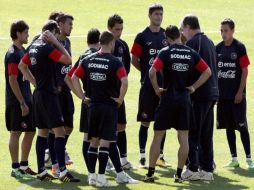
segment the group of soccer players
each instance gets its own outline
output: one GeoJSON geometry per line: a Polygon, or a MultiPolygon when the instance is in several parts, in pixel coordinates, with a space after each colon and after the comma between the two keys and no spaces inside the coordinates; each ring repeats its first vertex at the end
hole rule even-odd
{"type": "Polygon", "coordinates": [[[198,19],[195,15],[188,15],[183,18],[180,28],[170,25],[164,30],[161,26],[163,18],[163,7],[159,4],[152,4],[148,12],[150,23],[143,31],[137,34],[130,52],[127,43],[121,39],[123,28],[123,19],[117,13],[108,18],[107,30],[100,32],[96,27],[89,30],[87,36],[87,43],[88,49],[82,53],[76,63],[72,65],[70,36],[74,19],[72,15],[60,12],[52,12],[39,34],[34,38],[31,44],[25,49],[22,45],[27,44],[29,27],[26,22],[22,20],[16,21],[11,24],[10,33],[13,43],[8,50],[5,57],[6,97],[6,123],[7,129],[10,133],[9,147],[12,163],[11,176],[18,178],[36,175],[38,180],[45,181],[58,179],[64,182],[77,182],[81,181],[69,172],[66,166],[73,163],[65,147],[73,129],[74,104],[71,90],[81,101],[80,132],[84,133],[82,150],[88,173],[88,184],[99,187],[107,187],[111,186],[105,175],[106,170],[115,170],[117,183],[135,184],[139,182],[131,177],[123,170],[136,169],[127,159],[126,113],[124,99],[128,87],[128,77],[131,63],[141,74],[141,83],[137,121],[141,122],[139,132],[140,167],[147,168],[146,157],[146,148],[149,124],[154,121],[154,135],[149,154],[148,172],[142,180],[146,182],[154,182],[155,166],[167,167],[171,166],[164,159],[164,146],[167,129],[173,128],[177,130],[177,137],[179,144],[177,170],[174,176],[175,182],[182,182],[186,180],[213,180],[213,174],[215,167],[213,144],[214,107],[217,102],[217,129],[225,129],[232,159],[225,167],[230,168],[240,167],[237,158],[235,129],[239,131],[246,155],[247,169],[254,169],[254,164],[251,158],[250,139],[246,115],[246,85],[249,61],[245,47],[242,43],[234,38],[235,23],[230,19],[224,19],[221,23],[222,42],[215,46],[211,40],[201,31],[198,19]],[[37,126],[36,150],[38,171],[34,172],[29,166],[28,160],[31,147],[37,126]],[[22,131],[24,135],[21,146],[21,160],[19,160],[19,141],[22,131]],[[46,166],[51,168],[51,174],[48,173],[46,166]],[[97,160],[99,165],[97,174],[96,167],[97,160]],[[31,83],[34,87],[33,93],[30,87],[31,83]]]}

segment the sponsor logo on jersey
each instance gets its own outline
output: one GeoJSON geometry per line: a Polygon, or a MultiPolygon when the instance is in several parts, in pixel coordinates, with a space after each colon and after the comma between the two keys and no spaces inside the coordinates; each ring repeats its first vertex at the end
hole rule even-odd
{"type": "Polygon", "coordinates": [[[236,63],[234,62],[223,62],[219,61],[218,63],[218,67],[222,68],[221,67],[235,68],[236,67],[236,63]]]}
{"type": "Polygon", "coordinates": [[[187,64],[179,63],[175,63],[172,65],[172,69],[176,71],[183,72],[190,70],[189,69],[189,65],[187,64]]]}
{"type": "Polygon", "coordinates": [[[233,79],[236,77],[236,71],[230,70],[229,70],[225,72],[224,72],[220,70],[218,73],[218,78],[222,78],[233,79]]]}
{"type": "Polygon", "coordinates": [[[191,59],[191,55],[175,54],[171,54],[171,59],[186,59],[190,60],[191,59]]]}
{"type": "Polygon", "coordinates": [[[89,63],[88,66],[88,68],[94,68],[103,69],[107,70],[108,69],[108,65],[95,63],[89,63]]]}
{"type": "Polygon", "coordinates": [[[70,71],[71,67],[71,65],[67,66],[63,66],[61,69],[61,74],[63,74],[63,75],[68,73],[70,71]]]}
{"type": "Polygon", "coordinates": [[[94,72],[90,73],[90,79],[96,81],[105,81],[107,77],[106,78],[106,74],[100,73],[92,73],[94,72]]]}

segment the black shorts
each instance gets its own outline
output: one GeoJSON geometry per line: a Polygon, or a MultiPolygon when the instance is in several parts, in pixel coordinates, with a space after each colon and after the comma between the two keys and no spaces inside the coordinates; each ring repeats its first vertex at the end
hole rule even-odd
{"type": "Polygon", "coordinates": [[[80,123],[80,132],[87,133],[88,133],[88,110],[89,108],[87,104],[83,103],[81,105],[80,123]]]}
{"type": "Polygon", "coordinates": [[[110,141],[116,141],[117,135],[117,121],[118,115],[117,117],[118,108],[115,106],[103,104],[92,104],[89,108],[89,123],[88,138],[90,139],[93,137],[102,139],[110,141]]]}
{"type": "Polygon", "coordinates": [[[149,122],[154,121],[155,112],[159,104],[159,98],[156,94],[152,86],[145,86],[143,85],[140,90],[139,99],[139,106],[138,110],[137,121],[145,122],[149,122]]]}
{"type": "Polygon", "coordinates": [[[155,117],[154,130],[165,130],[169,129],[174,128],[177,130],[189,130],[194,124],[194,115],[192,106],[189,93],[184,96],[176,99],[174,98],[162,98],[162,99],[156,112],[155,117]]]}
{"type": "Polygon", "coordinates": [[[27,106],[29,107],[29,114],[23,117],[22,116],[22,112],[19,104],[15,105],[10,105],[6,107],[5,113],[6,127],[8,131],[12,131],[27,132],[35,132],[36,130],[35,125],[33,125],[33,121],[32,116],[33,115],[32,104],[31,102],[27,102],[27,106]]]}
{"type": "Polygon", "coordinates": [[[122,104],[118,109],[118,124],[127,124],[126,114],[125,103],[124,101],[122,104]]]}
{"type": "Polygon", "coordinates": [[[74,105],[73,98],[71,92],[61,92],[59,95],[59,101],[64,120],[64,126],[66,127],[73,128],[73,121],[74,109],[74,105]]]}
{"type": "Polygon", "coordinates": [[[64,120],[62,114],[58,95],[43,91],[37,90],[34,91],[33,97],[34,107],[33,111],[35,120],[35,125],[40,129],[50,129],[64,126],[64,120]]]}
{"type": "Polygon", "coordinates": [[[240,104],[236,104],[235,105],[234,100],[219,100],[217,106],[217,129],[231,129],[238,130],[240,125],[245,125],[247,121],[246,114],[246,98],[244,98],[240,104]]]}

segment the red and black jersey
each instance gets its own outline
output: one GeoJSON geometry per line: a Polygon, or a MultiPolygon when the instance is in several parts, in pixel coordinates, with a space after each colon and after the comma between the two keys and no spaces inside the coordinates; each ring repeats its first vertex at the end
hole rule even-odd
{"type": "Polygon", "coordinates": [[[31,102],[31,96],[32,98],[30,87],[30,83],[26,80],[24,80],[22,73],[19,71],[18,66],[19,63],[21,59],[25,53],[25,49],[23,48],[19,48],[14,45],[12,45],[8,50],[5,56],[5,71],[6,89],[5,96],[6,106],[19,104],[19,102],[16,97],[11,88],[9,82],[9,76],[13,75],[16,76],[17,76],[17,80],[22,94],[26,102],[31,102]]]}
{"type": "MultiPolygon", "coordinates": [[[[67,75],[71,68],[72,67],[71,64],[66,65],[66,64],[57,63],[55,66],[55,71],[57,87],[61,87],[63,93],[64,92],[70,92],[70,90],[68,86],[67,85],[64,80],[66,75],[67,75]]],[[[71,54],[71,43],[69,39],[67,37],[65,40],[61,41],[59,41],[67,51],[69,54],[70,56],[71,54]]]]}
{"type": "Polygon", "coordinates": [[[158,71],[162,70],[163,74],[163,88],[166,89],[168,93],[177,92],[187,92],[186,87],[192,85],[191,77],[192,78],[196,70],[201,73],[205,71],[208,67],[204,60],[192,49],[184,45],[179,44],[175,44],[168,47],[162,49],[159,53],[153,64],[153,68],[154,68],[158,71]]]}
{"type": "Polygon", "coordinates": [[[52,45],[44,42],[40,39],[36,39],[30,46],[27,53],[26,53],[22,59],[23,62],[28,65],[31,65],[31,69],[34,76],[36,80],[36,89],[46,91],[52,93],[57,93],[56,81],[55,76],[55,64],[58,62],[62,55],[62,53],[52,45]]]}
{"type": "MultiPolygon", "coordinates": [[[[242,72],[242,68],[246,68],[250,64],[248,56],[246,52],[246,49],[244,45],[239,41],[235,39],[234,39],[231,45],[229,46],[225,46],[224,42],[220,42],[216,47],[217,56],[218,72],[218,79],[219,85],[220,99],[234,99],[240,85],[242,72]]],[[[246,91],[244,88],[244,95],[246,91]]]]}
{"type": "MultiPolygon", "coordinates": [[[[138,33],[134,41],[134,43],[131,52],[132,54],[140,59],[141,77],[141,83],[144,84],[150,84],[149,74],[149,70],[155,58],[160,50],[168,45],[164,32],[165,32],[165,30],[161,28],[159,32],[152,32],[148,26],[145,30],[140,33],[138,33]]],[[[160,81],[162,76],[158,75],[158,83],[160,81]]]]}
{"type": "Polygon", "coordinates": [[[85,77],[87,82],[87,89],[85,89],[89,95],[91,99],[92,103],[98,103],[116,105],[116,104],[111,97],[119,97],[119,92],[117,83],[118,79],[120,79],[128,75],[122,63],[115,57],[111,54],[107,53],[103,53],[99,51],[99,52],[93,54],[83,59],[78,67],[74,73],[77,77],[81,78],[85,77]]]}

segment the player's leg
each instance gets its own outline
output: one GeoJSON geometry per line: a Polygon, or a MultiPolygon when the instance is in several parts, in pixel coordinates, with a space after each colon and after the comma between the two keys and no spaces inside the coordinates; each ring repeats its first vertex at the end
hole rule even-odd
{"type": "Polygon", "coordinates": [[[140,167],[145,167],[146,165],[146,146],[148,135],[148,131],[150,123],[151,122],[141,122],[140,128],[139,131],[139,141],[140,157],[140,167]]]}
{"type": "Polygon", "coordinates": [[[232,160],[223,167],[230,168],[234,168],[239,167],[239,163],[237,157],[237,152],[236,141],[236,137],[235,130],[233,129],[226,129],[226,135],[228,143],[228,144],[232,158],[232,160]]]}
{"type": "Polygon", "coordinates": [[[59,178],[60,172],[59,167],[56,156],[55,147],[55,135],[53,131],[54,130],[50,130],[49,133],[47,140],[48,144],[48,151],[50,156],[50,160],[45,163],[45,166],[49,166],[49,161],[51,164],[51,170],[52,174],[55,178],[59,178]]]}

